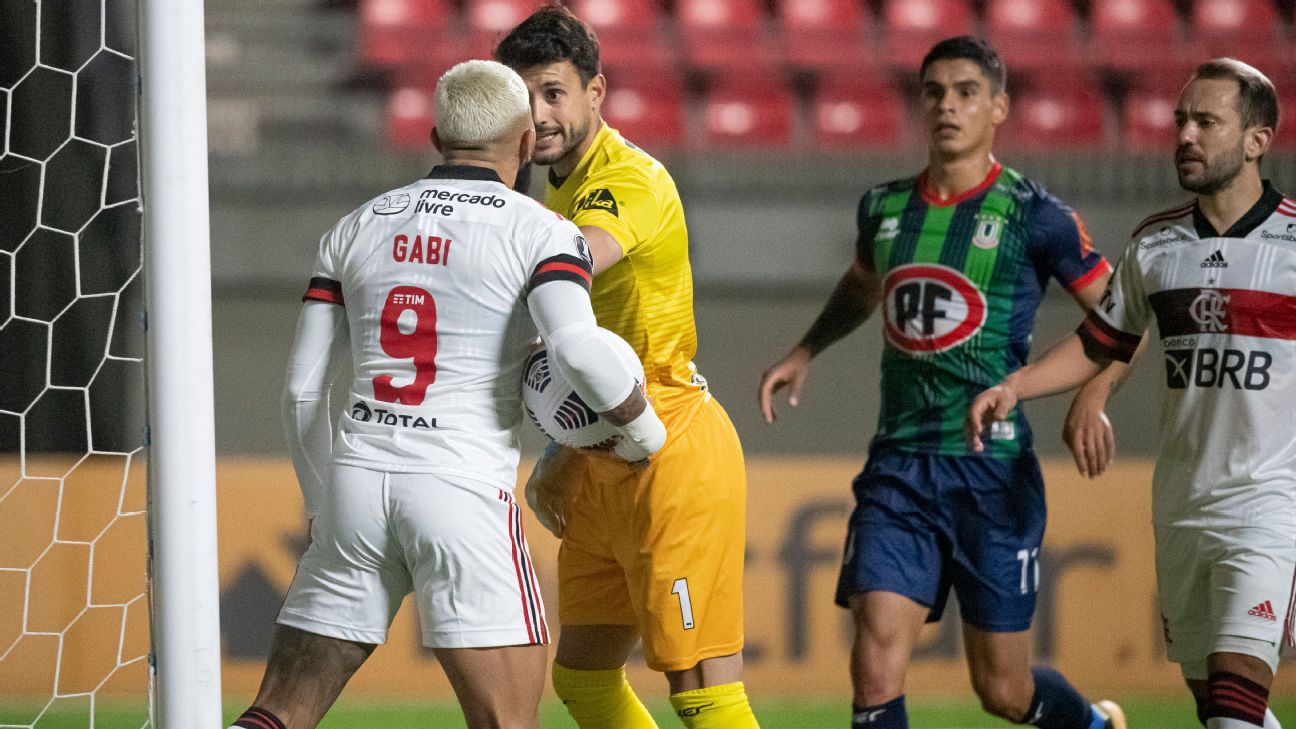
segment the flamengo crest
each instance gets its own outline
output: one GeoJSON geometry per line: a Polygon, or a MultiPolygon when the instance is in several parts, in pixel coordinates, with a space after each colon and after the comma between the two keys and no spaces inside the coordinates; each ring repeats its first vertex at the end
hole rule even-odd
{"type": "Polygon", "coordinates": [[[906,264],[890,271],[883,282],[884,298],[885,333],[890,344],[908,354],[937,353],[961,344],[980,330],[986,321],[987,307],[985,296],[966,276],[952,268],[936,264],[906,264]]]}

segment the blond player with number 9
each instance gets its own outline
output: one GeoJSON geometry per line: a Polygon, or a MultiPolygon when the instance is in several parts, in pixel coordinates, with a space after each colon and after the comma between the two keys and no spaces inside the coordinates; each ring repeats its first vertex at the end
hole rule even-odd
{"type": "Polygon", "coordinates": [[[438,83],[434,144],[446,158],[427,177],[373,200],[342,219],[322,240],[316,270],[307,292],[289,368],[285,413],[287,433],[312,526],[312,540],[286,597],[261,689],[253,706],[233,725],[250,729],[314,728],[350,677],[380,642],[405,596],[414,592],[424,644],[434,651],[458,697],[469,728],[536,729],[549,634],[513,491],[519,457],[517,429],[522,419],[518,381],[537,329],[551,353],[552,364],[595,412],[621,435],[615,454],[633,462],[661,449],[667,433],[628,369],[596,327],[589,297],[591,268],[577,227],[511,188],[520,168],[530,157],[535,140],[524,81],[501,63],[471,60],[448,71],[438,83]],[[346,407],[332,439],[326,398],[336,363],[349,353],[354,367],[346,407]]]}

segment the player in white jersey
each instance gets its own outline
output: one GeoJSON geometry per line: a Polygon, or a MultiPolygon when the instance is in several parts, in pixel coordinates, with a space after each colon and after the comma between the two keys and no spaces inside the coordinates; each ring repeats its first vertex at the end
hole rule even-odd
{"type": "Polygon", "coordinates": [[[535,141],[526,86],[518,74],[495,62],[471,61],[449,70],[438,83],[434,143],[446,159],[428,177],[369,202],[341,220],[322,240],[316,270],[307,291],[288,373],[284,418],[313,536],[281,610],[266,673],[255,703],[233,726],[255,729],[304,729],[316,726],[350,677],[381,642],[404,596],[414,591],[424,641],[445,669],[471,728],[535,729],[550,638],[513,491],[517,465],[521,370],[538,330],[548,345],[552,361],[590,407],[621,432],[614,456],[639,462],[663,447],[667,433],[630,372],[597,329],[590,303],[591,260],[576,226],[511,188],[522,164],[529,160],[535,141]],[[353,369],[346,406],[331,438],[327,400],[329,382],[348,349],[353,369]]]}
{"type": "Polygon", "coordinates": [[[1176,162],[1181,187],[1199,195],[1194,202],[1150,217],[1138,227],[1102,299],[1074,336],[978,397],[969,410],[967,431],[976,448],[983,428],[1018,401],[1071,389],[1114,361],[1129,362],[1146,328],[1154,318],[1166,360],[1160,449],[1153,480],[1153,508],[1159,600],[1170,658],[1178,663],[1197,702],[1199,719],[1210,729],[1279,728],[1266,703],[1283,644],[1291,642],[1296,565],[1296,441],[1288,424],[1296,401],[1296,204],[1260,178],[1259,165],[1278,124],[1279,110],[1273,86],[1258,70],[1229,58],[1200,65],[1181,94],[1175,114],[1178,131],[1176,162]]]}

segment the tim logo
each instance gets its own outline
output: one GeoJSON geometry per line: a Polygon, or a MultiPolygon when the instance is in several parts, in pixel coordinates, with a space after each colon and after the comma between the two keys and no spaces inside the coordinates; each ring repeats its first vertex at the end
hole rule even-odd
{"type": "Polygon", "coordinates": [[[1226,320],[1230,298],[1212,289],[1207,289],[1202,291],[1190,305],[1189,314],[1202,333],[1217,333],[1227,331],[1228,327],[1226,320]]]}
{"type": "Polygon", "coordinates": [[[609,189],[601,188],[590,191],[575,204],[575,211],[588,210],[601,210],[619,218],[619,209],[616,201],[609,189]]]}

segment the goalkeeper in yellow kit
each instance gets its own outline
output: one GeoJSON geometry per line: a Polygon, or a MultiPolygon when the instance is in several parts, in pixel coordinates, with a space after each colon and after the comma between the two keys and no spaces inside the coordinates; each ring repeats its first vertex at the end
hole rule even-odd
{"type": "Polygon", "coordinates": [[[666,674],[676,715],[691,729],[758,727],[741,681],[743,633],[742,593],[745,538],[746,481],[741,447],[733,425],[691,362],[696,346],[687,234],[679,193],[664,167],[600,120],[607,83],[600,72],[598,42],[590,29],[562,7],[543,7],[513,30],[497,47],[496,58],[519,72],[528,85],[537,138],[533,161],[549,166],[545,203],[577,224],[588,242],[595,276],[591,298],[598,323],[631,343],[643,362],[648,393],[670,436],[663,450],[638,468],[594,453],[550,445],[525,488],[540,521],[563,540],[559,555],[559,617],[562,628],[553,670],[554,689],[582,729],[639,729],[656,725],[626,681],[623,665],[641,637],[648,666],[666,674]]]}

